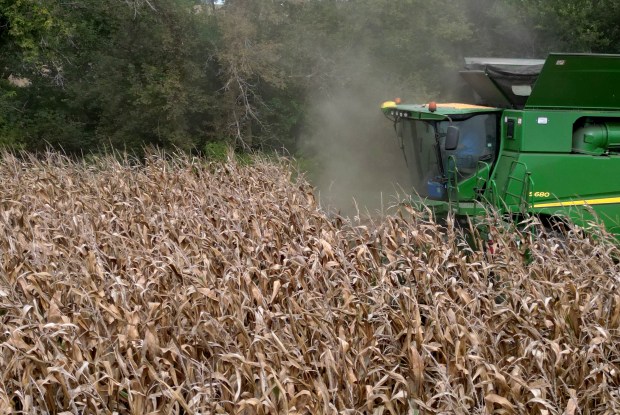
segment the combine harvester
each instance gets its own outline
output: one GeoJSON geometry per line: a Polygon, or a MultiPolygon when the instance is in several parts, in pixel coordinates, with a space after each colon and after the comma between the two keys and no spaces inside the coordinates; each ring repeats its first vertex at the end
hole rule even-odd
{"type": "Polygon", "coordinates": [[[466,58],[466,68],[460,73],[481,99],[477,104],[437,103],[418,105],[401,104],[398,100],[385,102],[381,110],[393,121],[419,197],[438,217],[452,211],[459,221],[467,221],[468,217],[484,215],[489,205],[501,213],[518,218],[535,214],[545,225],[555,225],[567,218],[583,228],[594,222],[603,225],[620,239],[620,55],[568,54],[550,54],[546,60],[466,58]]]}

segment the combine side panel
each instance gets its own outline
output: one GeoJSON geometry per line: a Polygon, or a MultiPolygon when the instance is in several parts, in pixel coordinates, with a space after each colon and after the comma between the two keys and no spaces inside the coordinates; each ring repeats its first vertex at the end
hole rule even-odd
{"type": "Polygon", "coordinates": [[[550,54],[525,105],[526,109],[537,108],[574,109],[616,110],[620,109],[620,55],[554,54],[550,54]]]}

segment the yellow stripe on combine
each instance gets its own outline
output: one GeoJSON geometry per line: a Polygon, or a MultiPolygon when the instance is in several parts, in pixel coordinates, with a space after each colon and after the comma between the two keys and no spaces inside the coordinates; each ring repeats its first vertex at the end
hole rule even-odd
{"type": "Polygon", "coordinates": [[[533,207],[536,208],[561,207],[575,206],[588,205],[596,205],[609,204],[620,203],[620,197],[615,197],[611,198],[606,198],[583,200],[577,200],[561,202],[543,203],[534,204],[533,207]]]}

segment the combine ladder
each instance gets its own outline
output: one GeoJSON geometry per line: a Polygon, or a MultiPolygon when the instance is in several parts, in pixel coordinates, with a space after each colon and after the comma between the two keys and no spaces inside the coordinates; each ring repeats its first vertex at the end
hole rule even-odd
{"type": "Polygon", "coordinates": [[[487,163],[483,161],[478,161],[475,175],[476,179],[475,190],[477,192],[477,196],[474,207],[474,215],[478,215],[478,209],[482,209],[485,210],[489,205],[494,207],[498,206],[498,198],[496,182],[491,179],[491,166],[487,163]],[[483,172],[487,174],[482,175],[483,172]]]}
{"type": "Polygon", "coordinates": [[[529,211],[532,204],[532,197],[534,184],[531,176],[531,172],[528,171],[525,163],[516,160],[512,162],[503,192],[503,199],[504,209],[508,212],[512,212],[511,206],[517,205],[519,213],[525,216],[529,211]],[[522,167],[523,173],[518,172],[520,166],[522,167]],[[508,200],[510,196],[513,200],[508,200]],[[511,203],[513,201],[516,203],[511,203]]]}

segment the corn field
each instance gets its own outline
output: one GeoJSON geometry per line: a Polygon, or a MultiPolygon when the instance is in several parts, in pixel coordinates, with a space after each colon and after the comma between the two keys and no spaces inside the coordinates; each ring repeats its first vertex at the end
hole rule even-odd
{"type": "Polygon", "coordinates": [[[539,227],[533,220],[522,232],[490,216],[488,228],[497,247],[492,255],[467,245],[452,224],[436,225],[423,214],[405,208],[373,221],[350,220],[325,212],[316,204],[311,187],[286,164],[259,160],[243,166],[233,161],[213,165],[186,157],[151,156],[141,163],[105,158],[83,164],[52,154],[39,159],[3,155],[0,172],[0,413],[162,414],[620,414],[620,271],[618,247],[599,236],[572,234],[565,239],[537,236],[539,227]]]}

